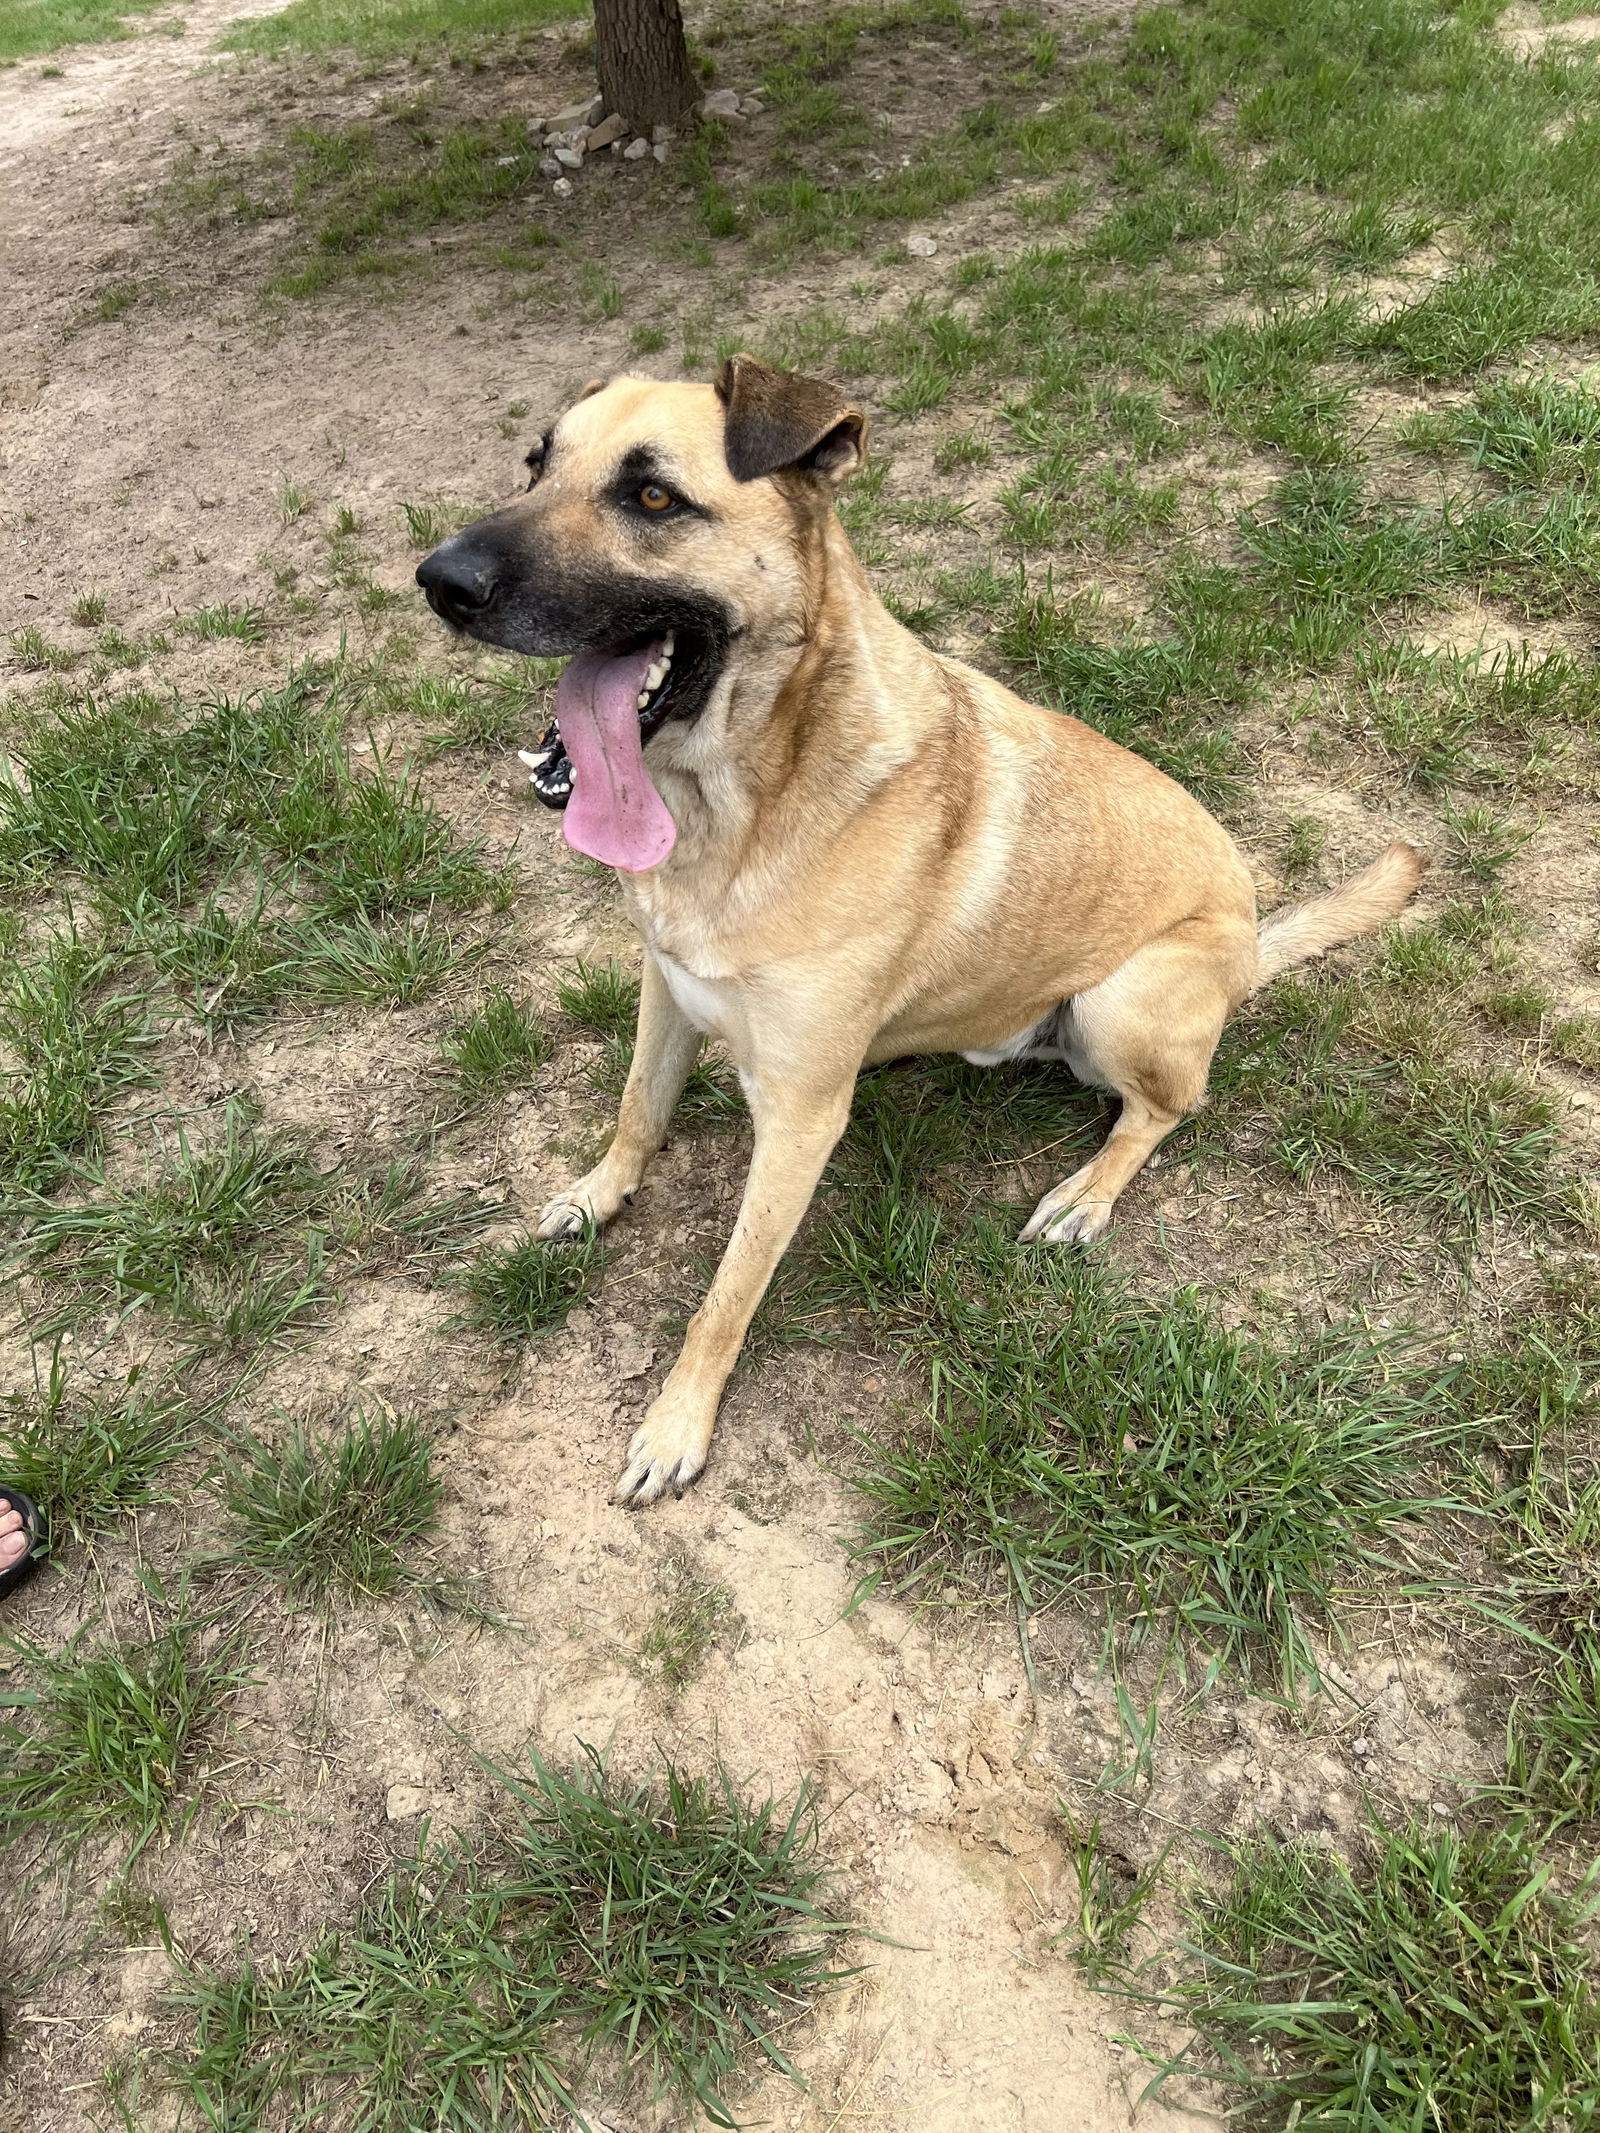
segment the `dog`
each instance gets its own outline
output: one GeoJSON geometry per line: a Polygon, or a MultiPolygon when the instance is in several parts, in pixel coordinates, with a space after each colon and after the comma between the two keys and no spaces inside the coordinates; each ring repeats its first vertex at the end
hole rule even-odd
{"type": "Polygon", "coordinates": [[[708,385],[623,376],[588,386],[528,455],[529,493],[437,547],[416,573],[435,614],[483,643],[542,657],[571,655],[558,687],[555,725],[528,758],[538,796],[563,810],[567,844],[615,869],[645,951],[637,1039],[613,1141],[598,1166],[543,1207],[536,1235],[557,1240],[612,1221],[640,1188],[705,1034],[726,1044],[754,1121],[753,1154],[732,1239],[671,1371],[631,1443],[615,1500],[639,1507],[690,1484],[704,1469],[721,1395],[757,1306],[845,1127],[862,1067],[905,1055],[950,1052],[980,1064],[1048,1057],[1121,1098],[1120,1114],[1098,1154],[1043,1196],[1020,1238],[1086,1244],[1103,1234],[1120,1193],[1202,1095],[1227,1015],[1275,974],[1376,928],[1407,904],[1424,869],[1418,848],[1399,841],[1339,889],[1258,921],[1252,877],[1230,836],[1195,799],[1150,764],[1070,717],[1026,703],[988,675],[928,649],[875,596],[836,513],[835,495],[865,461],[868,420],[834,385],[738,355],[708,385]]]}

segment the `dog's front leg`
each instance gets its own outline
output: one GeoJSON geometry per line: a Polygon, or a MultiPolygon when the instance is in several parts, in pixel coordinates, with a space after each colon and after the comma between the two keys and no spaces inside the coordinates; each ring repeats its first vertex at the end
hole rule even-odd
{"type": "Polygon", "coordinates": [[[778,1263],[813,1196],[824,1165],[848,1121],[854,1073],[820,1086],[751,1075],[744,1082],[756,1129],[754,1151],[736,1227],[704,1303],[692,1319],[679,1357],[632,1443],[614,1500],[635,1507],[650,1503],[670,1489],[681,1492],[704,1468],[722,1391],[740,1351],[751,1320],[778,1263]]]}
{"type": "Polygon", "coordinates": [[[535,1235],[544,1240],[577,1236],[588,1222],[600,1226],[610,1221],[636,1190],[652,1157],[661,1146],[702,1040],[702,1033],[679,1009],[653,957],[645,955],[635,1049],[620,1106],[616,1134],[602,1161],[587,1175],[543,1207],[535,1235]]]}

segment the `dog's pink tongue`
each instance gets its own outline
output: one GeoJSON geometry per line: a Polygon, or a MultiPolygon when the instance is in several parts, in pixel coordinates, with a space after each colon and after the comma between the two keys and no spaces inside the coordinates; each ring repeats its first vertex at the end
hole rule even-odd
{"type": "Polygon", "coordinates": [[[616,658],[589,650],[573,656],[559,680],[556,719],[573,771],[573,793],[563,816],[564,836],[570,847],[615,868],[638,874],[660,864],[674,847],[677,826],[644,768],[636,700],[658,647],[653,645],[616,658]]]}

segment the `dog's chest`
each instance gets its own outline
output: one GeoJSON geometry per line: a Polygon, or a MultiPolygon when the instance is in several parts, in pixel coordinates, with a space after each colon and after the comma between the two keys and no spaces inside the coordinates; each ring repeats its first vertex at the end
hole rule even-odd
{"type": "Polygon", "coordinates": [[[657,948],[654,956],[675,1002],[682,1013],[702,1031],[728,1040],[734,1033],[737,992],[733,981],[709,979],[699,976],[657,948]]]}

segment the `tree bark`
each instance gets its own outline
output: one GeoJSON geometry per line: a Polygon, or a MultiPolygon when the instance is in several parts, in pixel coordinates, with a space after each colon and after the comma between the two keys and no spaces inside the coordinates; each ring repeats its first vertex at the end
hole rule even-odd
{"type": "Polygon", "coordinates": [[[595,0],[598,87],[607,113],[618,112],[638,131],[682,121],[701,93],[689,59],[678,0],[595,0]]]}

